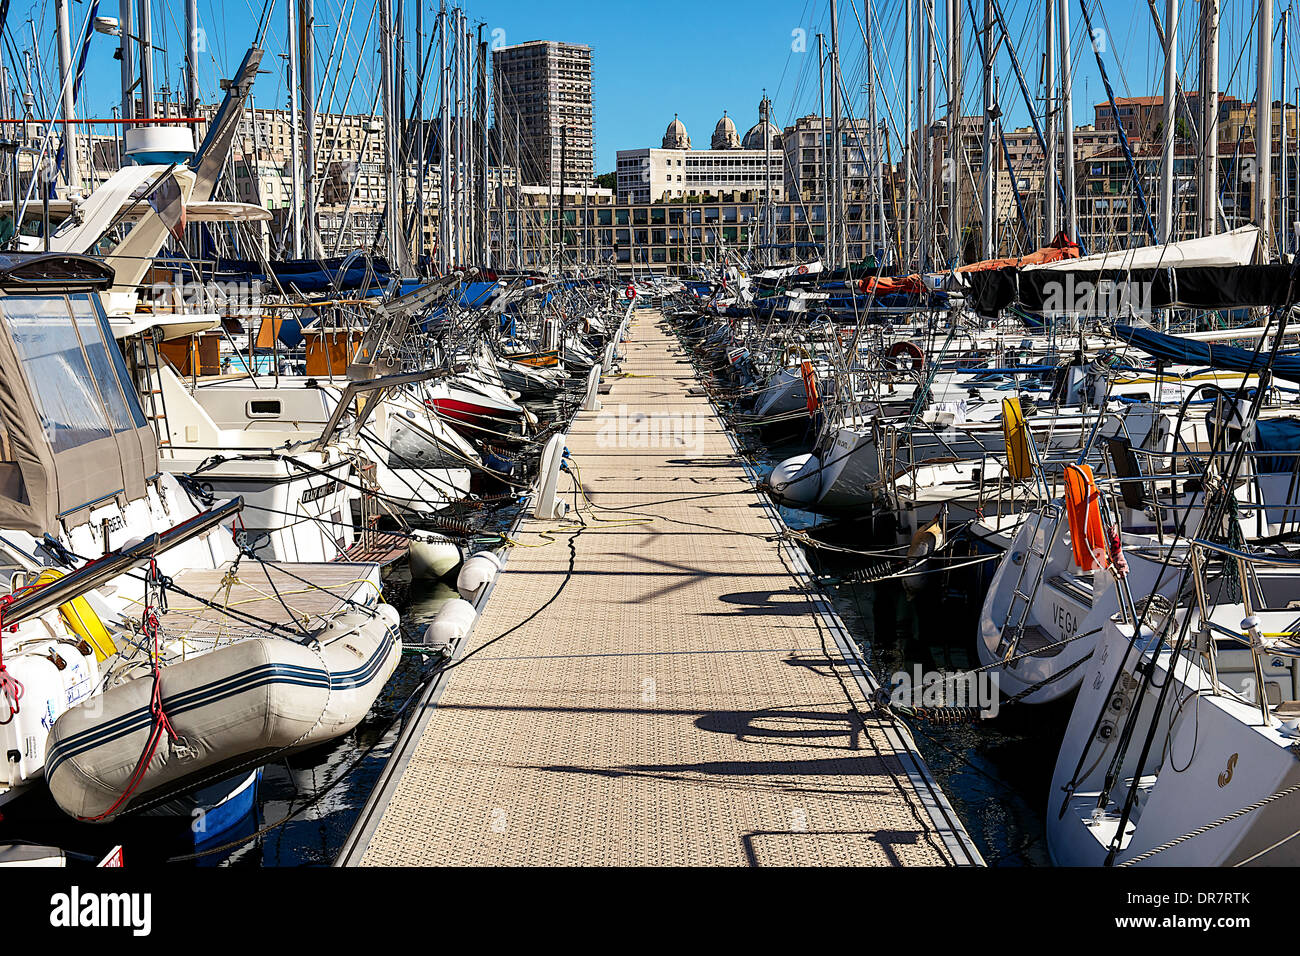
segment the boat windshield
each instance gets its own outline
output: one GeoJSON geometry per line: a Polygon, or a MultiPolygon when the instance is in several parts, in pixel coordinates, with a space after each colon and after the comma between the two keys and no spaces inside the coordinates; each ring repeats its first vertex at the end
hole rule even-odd
{"type": "Polygon", "coordinates": [[[0,298],[0,307],[9,326],[28,385],[36,404],[46,437],[55,453],[145,426],[146,421],[107,322],[93,295],[87,294],[29,296],[13,295],[0,298]]]}

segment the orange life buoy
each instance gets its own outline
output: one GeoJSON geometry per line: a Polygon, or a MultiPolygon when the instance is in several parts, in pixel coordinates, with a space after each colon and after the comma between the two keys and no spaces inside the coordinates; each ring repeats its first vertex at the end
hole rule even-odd
{"type": "Polygon", "coordinates": [[[1100,511],[1100,495],[1090,466],[1070,464],[1065,470],[1064,483],[1066,512],[1071,536],[1071,543],[1075,564],[1084,572],[1109,566],[1105,535],[1102,527],[1100,511]]]}
{"type": "Polygon", "coordinates": [[[913,371],[920,371],[924,364],[924,356],[920,348],[910,341],[900,341],[893,344],[887,352],[888,364],[896,369],[903,370],[909,368],[913,371]]]}
{"type": "Polygon", "coordinates": [[[803,275],[808,273],[808,269],[806,265],[801,265],[796,269],[798,275],[803,275]]]}
{"type": "Polygon", "coordinates": [[[806,394],[808,414],[815,413],[820,404],[815,372],[811,361],[806,359],[801,362],[802,376],[806,394]]]}
{"type": "Polygon", "coordinates": [[[633,285],[630,282],[625,291],[625,297],[630,300],[636,298],[636,291],[633,285]]]}

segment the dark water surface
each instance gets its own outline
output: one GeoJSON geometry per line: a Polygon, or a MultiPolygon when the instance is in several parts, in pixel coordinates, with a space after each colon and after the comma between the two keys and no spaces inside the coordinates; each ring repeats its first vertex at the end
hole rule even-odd
{"type": "MultiPolygon", "coordinates": [[[[1007,707],[991,719],[948,721],[905,718],[922,754],[989,866],[1049,865],[1043,816],[1058,745],[1069,717],[1069,702],[1061,705],[1007,707]]],[[[805,546],[804,551],[824,590],[880,682],[888,686],[899,673],[967,670],[979,665],[975,643],[983,595],[995,561],[948,573],[927,575],[911,592],[898,578],[875,583],[858,583],[851,578],[874,561],[805,546]]],[[[833,522],[809,513],[780,507],[784,522],[820,541],[861,550],[887,549],[896,545],[895,539],[875,540],[869,522],[833,522]]],[[[761,476],[782,460],[806,451],[807,445],[767,446],[751,435],[741,439],[742,452],[761,476]]]]}

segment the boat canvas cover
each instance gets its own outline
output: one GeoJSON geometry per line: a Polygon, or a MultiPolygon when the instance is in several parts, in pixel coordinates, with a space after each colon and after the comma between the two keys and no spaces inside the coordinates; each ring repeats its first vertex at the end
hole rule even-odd
{"type": "Polygon", "coordinates": [[[1248,225],[1217,235],[1169,243],[1095,254],[1090,256],[1024,265],[1024,271],[1096,271],[1239,266],[1248,264],[1253,260],[1259,236],[1259,226],[1248,225]]]}
{"type": "Polygon", "coordinates": [[[97,295],[91,293],[43,295],[7,294],[0,297],[0,527],[38,535],[57,532],[60,518],[74,525],[93,505],[119,495],[133,500],[146,494],[146,481],[157,472],[156,439],[146,420],[97,295]]]}
{"type": "Polygon", "coordinates": [[[1300,300],[1300,282],[1293,282],[1293,266],[1285,264],[1251,265],[1069,272],[1031,271],[1010,268],[966,275],[970,287],[965,297],[981,314],[993,315],[1017,302],[1030,311],[1060,314],[1067,312],[1107,314],[1112,306],[1119,305],[1122,319],[1131,305],[1133,313],[1171,307],[1208,309],[1277,308],[1300,300]]]}
{"type": "MultiPolygon", "coordinates": [[[[1067,290],[1080,289],[1085,283],[1108,284],[1140,290],[1143,304],[1152,308],[1175,306],[1214,308],[1276,305],[1286,298],[1288,266],[1250,266],[1258,246],[1258,226],[1244,226],[1221,235],[1053,261],[1004,266],[965,273],[961,276],[969,287],[967,297],[980,313],[991,316],[1016,301],[1033,310],[1051,309],[1064,284],[1067,290]]],[[[1070,295],[1072,311],[1088,311],[1072,307],[1077,295],[1070,295]]]]}
{"type": "Polygon", "coordinates": [[[1257,470],[1262,473],[1291,473],[1296,470],[1300,461],[1300,419],[1293,418],[1259,419],[1255,426],[1255,449],[1260,452],[1275,452],[1275,455],[1259,457],[1256,461],[1257,470]]]}
{"type": "Polygon", "coordinates": [[[1237,347],[1187,339],[1149,329],[1117,324],[1115,328],[1116,337],[1152,356],[1172,363],[1248,373],[1257,373],[1269,367],[1275,377],[1300,384],[1300,355],[1278,355],[1270,362],[1268,354],[1262,351],[1258,353],[1237,347]]]}
{"type": "Polygon", "coordinates": [[[983,260],[959,267],[955,270],[960,278],[966,274],[974,272],[982,272],[1009,267],[1024,267],[1068,260],[1080,261],[1081,248],[1061,231],[1051,243],[1031,253],[1018,257],[1007,257],[983,260]]]}

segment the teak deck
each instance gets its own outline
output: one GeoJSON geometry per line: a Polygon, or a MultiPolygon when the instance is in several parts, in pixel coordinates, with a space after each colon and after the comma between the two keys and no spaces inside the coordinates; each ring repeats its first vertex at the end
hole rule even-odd
{"type": "MultiPolygon", "coordinates": [[[[583,507],[580,530],[560,522],[525,520],[517,540],[542,547],[514,547],[465,651],[491,644],[454,669],[394,756],[339,859],[341,865],[946,865],[982,862],[921,760],[905,729],[870,709],[874,678],[848,656],[849,638],[811,579],[796,546],[778,538],[772,510],[754,486],[707,399],[689,395],[695,374],[656,312],[635,313],[621,368],[601,412],[578,414],[567,441],[595,510],[583,507]]],[[[561,475],[561,488],[572,503],[574,478],[561,475]]]]}

